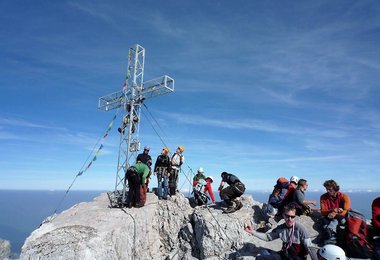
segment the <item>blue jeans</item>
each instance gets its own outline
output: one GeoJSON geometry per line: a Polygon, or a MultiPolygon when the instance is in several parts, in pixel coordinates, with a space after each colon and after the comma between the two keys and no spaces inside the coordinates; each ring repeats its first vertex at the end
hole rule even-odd
{"type": "Polygon", "coordinates": [[[157,174],[158,192],[158,196],[159,198],[162,197],[165,199],[167,198],[168,194],[168,179],[169,179],[167,175],[167,168],[163,167],[158,167],[157,170],[157,174]]]}

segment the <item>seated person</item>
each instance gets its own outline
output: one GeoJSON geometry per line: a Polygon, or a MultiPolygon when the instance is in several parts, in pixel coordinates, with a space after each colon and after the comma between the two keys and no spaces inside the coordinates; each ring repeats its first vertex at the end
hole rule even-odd
{"type": "Polygon", "coordinates": [[[338,224],[342,224],[342,220],[346,217],[348,209],[351,209],[351,205],[349,196],[345,194],[340,192],[340,188],[336,181],[332,180],[326,180],[323,185],[327,192],[320,196],[320,210],[323,217],[322,222],[325,233],[325,240],[336,240],[336,235],[338,224]]]}
{"type": "Polygon", "coordinates": [[[308,187],[308,184],[306,180],[305,179],[301,179],[298,181],[298,185],[296,190],[294,194],[293,195],[293,202],[295,202],[298,206],[297,211],[297,215],[308,215],[310,214],[312,209],[308,206],[309,204],[316,205],[316,201],[310,200],[305,200],[305,193],[308,187]]]}

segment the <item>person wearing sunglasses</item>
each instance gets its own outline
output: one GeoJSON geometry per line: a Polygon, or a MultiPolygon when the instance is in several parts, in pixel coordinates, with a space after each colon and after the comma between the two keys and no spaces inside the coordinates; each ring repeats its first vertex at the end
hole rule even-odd
{"type": "Polygon", "coordinates": [[[308,253],[312,260],[318,260],[317,255],[314,249],[315,247],[312,243],[309,235],[304,225],[296,221],[296,214],[297,204],[293,202],[284,207],[282,215],[285,221],[285,222],[267,233],[256,232],[251,226],[246,227],[245,231],[262,240],[266,241],[270,241],[281,238],[283,244],[282,249],[278,252],[267,250],[260,255],[256,257],[256,259],[263,260],[278,260],[287,259],[306,260],[308,253]]]}

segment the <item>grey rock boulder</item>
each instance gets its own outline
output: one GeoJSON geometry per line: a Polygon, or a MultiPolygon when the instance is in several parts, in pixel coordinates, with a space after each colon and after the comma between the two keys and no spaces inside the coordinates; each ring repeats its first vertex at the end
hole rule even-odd
{"type": "Polygon", "coordinates": [[[9,241],[7,240],[0,239],[0,260],[2,260],[9,259],[11,254],[11,245],[9,241]]]}

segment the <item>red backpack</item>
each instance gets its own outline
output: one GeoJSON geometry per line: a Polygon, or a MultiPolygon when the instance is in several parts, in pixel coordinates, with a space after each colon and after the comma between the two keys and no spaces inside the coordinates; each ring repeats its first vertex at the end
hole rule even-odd
{"type": "Polygon", "coordinates": [[[344,243],[347,254],[348,257],[355,258],[371,258],[374,254],[374,250],[372,245],[368,242],[369,240],[368,228],[365,217],[362,213],[352,210],[348,210],[345,228],[345,234],[344,243]]]}

